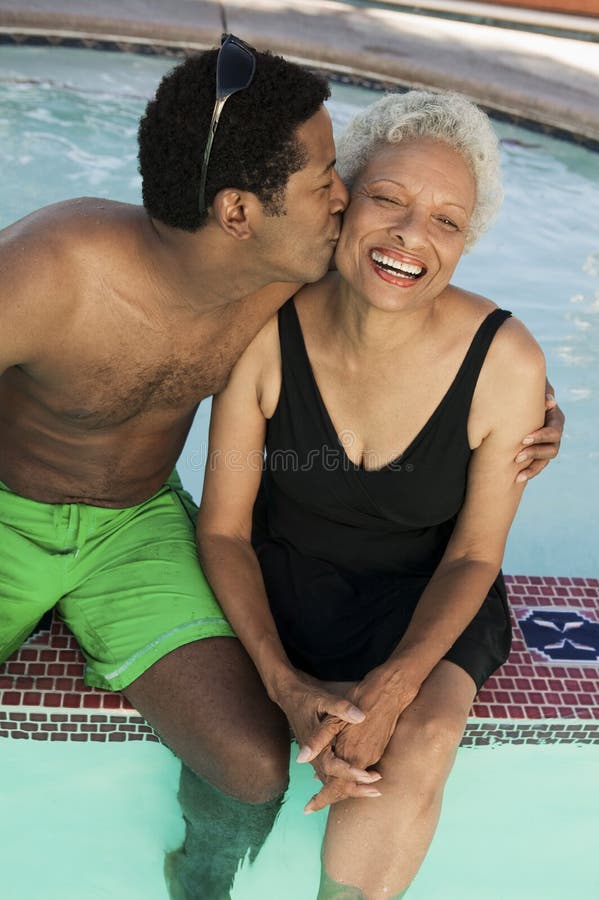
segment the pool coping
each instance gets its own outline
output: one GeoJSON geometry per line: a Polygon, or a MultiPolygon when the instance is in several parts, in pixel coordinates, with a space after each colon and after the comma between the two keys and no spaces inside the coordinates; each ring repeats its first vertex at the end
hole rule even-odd
{"type": "Polygon", "coordinates": [[[400,10],[364,10],[336,0],[277,3],[272,0],[229,0],[221,5],[215,0],[198,0],[192,5],[181,0],[173,0],[166,16],[159,0],[99,0],[92,15],[82,0],[0,0],[0,27],[3,39],[24,42],[40,39],[50,44],[71,46],[75,40],[93,48],[185,53],[215,44],[222,28],[220,9],[224,9],[227,26],[251,42],[328,71],[352,83],[378,82],[390,87],[443,87],[463,91],[484,107],[506,118],[582,142],[599,150],[599,71],[588,70],[588,48],[581,42],[538,34],[531,35],[487,26],[414,15],[400,10]]]}
{"type": "MultiPolygon", "coordinates": [[[[573,621],[582,619],[591,625],[596,636],[599,629],[599,579],[570,577],[506,576],[514,639],[509,660],[486,683],[476,699],[462,743],[463,748],[506,744],[599,744],[599,641],[596,637],[596,661],[553,659],[529,642],[523,623],[541,611],[545,618],[567,616],[573,621]]],[[[159,737],[122,695],[85,686],[83,680],[84,660],[75,640],[64,623],[55,618],[49,631],[39,631],[0,668],[0,738],[49,741],[106,742],[133,740],[159,741],[159,737]]],[[[555,642],[556,629],[548,628],[547,640],[555,642]]],[[[571,633],[565,626],[561,634],[571,633]]]]}
{"type": "MultiPolygon", "coordinates": [[[[429,15],[494,25],[500,27],[530,30],[542,33],[587,40],[599,40],[599,10],[595,17],[585,13],[559,11],[546,8],[534,8],[534,4],[527,7],[525,3],[516,6],[473,0],[373,0],[364,5],[381,5],[393,7],[399,11],[408,12],[425,16],[429,15]]],[[[361,5],[362,0],[341,0],[346,3],[361,5]]]]}
{"type": "MultiPolygon", "coordinates": [[[[159,736],[135,710],[127,710],[114,714],[103,712],[90,713],[61,710],[56,712],[40,712],[39,707],[24,707],[0,710],[0,738],[18,740],[29,739],[37,741],[121,743],[131,741],[162,742],[159,736]]],[[[583,719],[566,721],[559,719],[535,720],[489,719],[470,716],[460,746],[462,748],[497,747],[507,745],[517,746],[574,744],[579,746],[599,745],[599,722],[583,719]]]]}

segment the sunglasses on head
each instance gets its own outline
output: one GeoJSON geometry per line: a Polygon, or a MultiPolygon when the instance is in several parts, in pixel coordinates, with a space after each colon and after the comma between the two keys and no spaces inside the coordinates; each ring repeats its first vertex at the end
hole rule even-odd
{"type": "Polygon", "coordinates": [[[199,211],[202,216],[206,210],[205,193],[208,168],[214,138],[225,103],[234,93],[248,88],[254,77],[256,65],[256,59],[253,51],[245,42],[231,34],[223,34],[216,64],[216,96],[203,159],[200,179],[199,198],[199,211]]]}

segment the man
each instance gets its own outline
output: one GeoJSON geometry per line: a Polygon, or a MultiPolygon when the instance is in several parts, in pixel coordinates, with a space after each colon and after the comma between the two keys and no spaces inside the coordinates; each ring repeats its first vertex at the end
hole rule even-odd
{"type": "MultiPolygon", "coordinates": [[[[322,105],[329,93],[325,81],[279,58],[251,51],[229,38],[218,57],[223,76],[236,74],[235,53],[248,54],[256,67],[248,81],[215,105],[216,50],[189,59],[164,78],[141,123],[139,135],[144,207],[84,198],[42,209],[5,230],[0,237],[1,292],[0,297],[0,544],[0,656],[5,659],[20,645],[44,613],[56,605],[86,654],[88,683],[110,690],[121,690],[188,766],[221,792],[257,806],[279,797],[287,784],[288,756],[281,752],[287,721],[267,697],[259,678],[214,600],[196,559],[192,505],[172,472],[199,402],[222,388],[237,357],[299,282],[319,280],[329,265],[348,196],[334,169],[334,146],[329,116],[322,105]],[[215,139],[202,163],[209,127],[215,139]]],[[[562,424],[559,411],[535,439],[558,441],[562,424]]],[[[350,714],[347,702],[323,695],[323,709],[345,718],[350,714]]],[[[531,456],[549,457],[557,451],[542,444],[531,456]]]]}

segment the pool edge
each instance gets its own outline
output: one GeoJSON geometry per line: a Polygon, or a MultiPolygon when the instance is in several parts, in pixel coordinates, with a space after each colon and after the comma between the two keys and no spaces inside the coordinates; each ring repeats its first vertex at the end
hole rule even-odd
{"type": "MultiPolygon", "coordinates": [[[[551,618],[590,623],[594,635],[599,628],[599,579],[593,578],[512,575],[505,578],[510,604],[514,639],[509,659],[485,684],[476,699],[461,746],[471,747],[503,744],[562,743],[599,743],[599,644],[593,659],[564,658],[554,651],[556,628],[547,628],[547,650],[534,634],[532,641],[521,626],[541,611],[543,621],[551,618]]],[[[0,666],[0,737],[49,741],[67,740],[86,741],[160,740],[153,730],[120,694],[89,688],[83,681],[84,660],[75,639],[64,623],[55,616],[49,630],[39,630],[6,662],[0,666]]],[[[571,634],[570,625],[561,629],[564,635],[571,634]]]]}
{"type": "MultiPolygon", "coordinates": [[[[249,40],[287,56],[360,83],[366,78],[408,87],[444,87],[464,92],[484,108],[504,118],[599,149],[599,111],[593,99],[599,94],[599,71],[594,78],[581,70],[580,83],[572,88],[575,104],[557,100],[555,85],[572,81],[572,65],[557,58],[551,62],[555,72],[555,84],[544,76],[531,82],[531,62],[516,44],[506,69],[506,50],[489,51],[489,65],[472,59],[473,47],[466,42],[455,50],[452,65],[441,72],[435,60],[426,57],[424,44],[411,55],[398,43],[396,54],[380,53],[376,43],[376,20],[352,19],[346,24],[342,3],[327,3],[327,20],[320,16],[298,20],[303,28],[291,29],[299,14],[298,10],[289,9],[289,22],[265,8],[253,9],[251,1],[242,8],[227,3],[228,25],[249,40]],[[331,30],[339,24],[339,37],[331,30]]],[[[21,43],[37,40],[53,45],[72,46],[79,40],[84,47],[160,53],[185,53],[216,44],[221,28],[218,4],[199,3],[193,14],[179,10],[175,2],[172,21],[135,18],[135,9],[128,12],[126,0],[121,5],[128,18],[116,18],[110,1],[103,0],[94,16],[78,8],[78,2],[71,3],[69,16],[53,9],[16,8],[0,0],[0,30],[3,39],[21,43]]],[[[401,12],[389,13],[389,22],[397,22],[397,40],[403,38],[401,12]]]]}

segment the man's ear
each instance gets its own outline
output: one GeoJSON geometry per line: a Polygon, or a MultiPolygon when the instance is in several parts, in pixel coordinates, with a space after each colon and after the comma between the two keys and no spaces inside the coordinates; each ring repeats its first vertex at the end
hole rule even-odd
{"type": "Polygon", "coordinates": [[[252,235],[251,220],[255,205],[259,203],[258,199],[251,193],[232,188],[223,188],[216,194],[212,206],[213,215],[220,226],[228,234],[238,240],[248,240],[252,235]]]}

